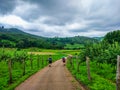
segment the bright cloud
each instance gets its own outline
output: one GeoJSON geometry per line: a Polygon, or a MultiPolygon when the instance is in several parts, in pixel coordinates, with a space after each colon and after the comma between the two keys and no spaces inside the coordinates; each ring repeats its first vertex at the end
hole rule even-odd
{"type": "Polygon", "coordinates": [[[0,18],[0,23],[12,25],[10,26],[26,26],[28,23],[21,18],[17,16],[13,15],[6,15],[1,17],[0,18]]]}

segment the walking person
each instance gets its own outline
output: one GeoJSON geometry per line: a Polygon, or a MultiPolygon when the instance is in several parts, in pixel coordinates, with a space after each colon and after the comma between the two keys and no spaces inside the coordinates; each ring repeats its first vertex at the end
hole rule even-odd
{"type": "Polygon", "coordinates": [[[49,67],[51,67],[52,61],[52,56],[50,54],[48,60],[49,63],[49,67]]]}
{"type": "Polygon", "coordinates": [[[66,58],[64,57],[62,57],[62,61],[64,66],[65,66],[66,58]]]}

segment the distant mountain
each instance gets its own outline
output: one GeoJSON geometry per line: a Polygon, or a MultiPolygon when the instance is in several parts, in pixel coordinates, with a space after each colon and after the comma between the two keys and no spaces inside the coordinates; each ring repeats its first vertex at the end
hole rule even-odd
{"type": "Polygon", "coordinates": [[[31,36],[37,38],[43,38],[43,37],[31,34],[25,32],[19,29],[15,28],[0,28],[0,33],[4,34],[8,34],[6,33],[11,34],[18,34],[31,36]]]}
{"type": "Polygon", "coordinates": [[[74,43],[78,44],[82,44],[91,43],[97,42],[99,41],[93,38],[86,37],[82,36],[75,36],[73,37],[68,37],[62,38],[58,37],[50,38],[47,39],[51,42],[57,42],[55,43],[59,42],[57,43],[61,42],[65,44],[76,44],[74,43]]]}
{"type": "Polygon", "coordinates": [[[92,37],[95,39],[99,41],[101,41],[105,38],[103,37],[92,37]]]}
{"type": "Polygon", "coordinates": [[[96,43],[99,41],[97,40],[92,38],[80,36],[76,36],[74,37],[68,37],[62,38],[58,37],[50,38],[47,39],[49,43],[50,42],[54,47],[58,48],[62,48],[61,49],[63,48],[66,49],[78,49],[82,48],[87,44],[91,44],[96,43]]]}
{"type": "Polygon", "coordinates": [[[72,45],[76,44],[80,44],[84,45],[88,43],[94,43],[99,41],[93,38],[85,37],[81,36],[69,37],[62,38],[56,37],[52,38],[48,38],[34,35],[24,32],[23,31],[16,28],[7,28],[9,29],[4,28],[0,28],[0,47],[4,46],[5,47],[16,47],[21,48],[36,47],[50,49],[62,49],[68,44],[72,45]]]}
{"type": "Polygon", "coordinates": [[[16,28],[0,28],[0,33],[6,33],[19,34],[28,34],[16,28]]]}
{"type": "Polygon", "coordinates": [[[8,29],[4,28],[0,28],[0,47],[4,46],[5,47],[16,47],[21,48],[34,47],[38,47],[45,48],[43,44],[46,43],[47,45],[45,38],[43,37],[38,36],[34,35],[24,32],[21,30],[14,28],[6,28],[8,29]]]}

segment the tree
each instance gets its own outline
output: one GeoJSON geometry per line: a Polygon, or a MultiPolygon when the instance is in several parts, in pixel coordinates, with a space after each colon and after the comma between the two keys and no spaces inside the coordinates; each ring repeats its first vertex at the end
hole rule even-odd
{"type": "Polygon", "coordinates": [[[4,26],[0,27],[3,29],[4,29],[4,26]]]}

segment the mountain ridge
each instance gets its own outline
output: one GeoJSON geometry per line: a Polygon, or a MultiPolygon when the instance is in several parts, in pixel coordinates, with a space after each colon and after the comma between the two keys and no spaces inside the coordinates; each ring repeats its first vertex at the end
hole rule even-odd
{"type": "Polygon", "coordinates": [[[32,47],[47,48],[52,48],[57,49],[55,48],[63,49],[66,44],[72,44],[70,45],[77,44],[85,44],[89,42],[92,43],[99,41],[97,40],[96,39],[83,36],[67,37],[57,37],[51,38],[45,37],[34,35],[24,32],[23,31],[16,28],[0,28],[0,46],[5,45],[3,46],[10,47],[8,46],[17,47],[23,48],[32,47]],[[6,44],[7,42],[7,46],[6,44]]]}

